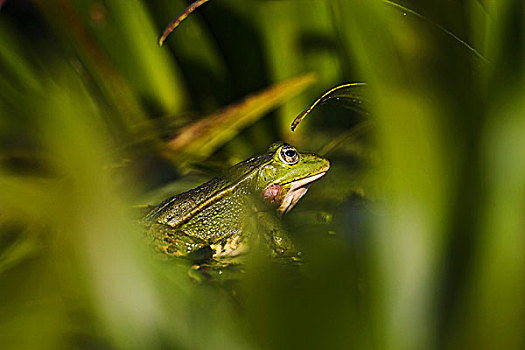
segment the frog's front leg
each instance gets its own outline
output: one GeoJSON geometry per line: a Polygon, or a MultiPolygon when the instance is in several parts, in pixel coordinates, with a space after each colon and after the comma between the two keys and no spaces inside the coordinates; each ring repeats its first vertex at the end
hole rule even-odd
{"type": "Polygon", "coordinates": [[[282,230],[273,230],[268,238],[270,241],[270,245],[272,249],[275,254],[281,257],[299,257],[300,253],[295,246],[288,234],[288,233],[281,229],[282,230]]]}
{"type": "Polygon", "coordinates": [[[262,211],[264,212],[258,212],[258,221],[259,225],[262,229],[262,234],[266,243],[270,250],[270,253],[276,257],[288,258],[286,257],[296,258],[300,255],[293,242],[275,214],[262,211]]]}
{"type": "Polygon", "coordinates": [[[179,229],[174,228],[168,225],[155,223],[150,226],[148,230],[148,236],[151,240],[152,245],[160,251],[169,256],[189,257],[199,259],[207,258],[210,253],[211,249],[204,249],[210,247],[206,242],[196,237],[192,237],[179,229]]]}

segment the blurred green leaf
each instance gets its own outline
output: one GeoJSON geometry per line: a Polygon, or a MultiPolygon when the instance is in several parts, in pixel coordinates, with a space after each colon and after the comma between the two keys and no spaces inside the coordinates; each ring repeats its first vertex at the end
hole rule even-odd
{"type": "Polygon", "coordinates": [[[206,158],[214,151],[232,138],[242,129],[263,117],[266,113],[282,104],[286,101],[299,93],[315,81],[314,75],[308,74],[299,77],[293,78],[277,84],[259,93],[249,96],[241,102],[228,107],[218,113],[208,116],[201,120],[181,129],[178,134],[167,143],[165,149],[165,154],[183,167],[189,161],[197,161],[206,158]]]}
{"type": "Polygon", "coordinates": [[[96,32],[98,39],[104,42],[104,49],[113,59],[116,65],[124,72],[132,87],[140,94],[142,101],[146,106],[155,108],[155,112],[170,115],[178,113],[185,107],[187,98],[181,78],[181,73],[174,64],[173,59],[166,50],[159,50],[155,44],[156,30],[151,17],[141,1],[108,1],[104,3],[107,8],[106,21],[111,21],[105,26],[112,26],[118,34],[117,38],[104,36],[110,28],[105,28],[96,32]]]}

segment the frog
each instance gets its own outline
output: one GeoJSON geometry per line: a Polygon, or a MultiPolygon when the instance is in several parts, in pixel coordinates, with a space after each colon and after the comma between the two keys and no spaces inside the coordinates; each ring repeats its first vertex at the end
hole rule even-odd
{"type": "Polygon", "coordinates": [[[280,141],[272,144],[265,153],[247,159],[231,167],[221,176],[216,177],[197,187],[168,198],[149,211],[141,221],[147,226],[147,235],[157,250],[169,256],[185,257],[196,260],[217,259],[239,255],[249,250],[250,239],[254,238],[254,231],[263,231],[263,240],[270,248],[271,254],[278,256],[297,256],[298,252],[289,236],[279,226],[275,219],[289,212],[306,193],[310,184],[324,176],[330,167],[330,161],[314,153],[300,152],[294,147],[284,142],[280,141]]]}

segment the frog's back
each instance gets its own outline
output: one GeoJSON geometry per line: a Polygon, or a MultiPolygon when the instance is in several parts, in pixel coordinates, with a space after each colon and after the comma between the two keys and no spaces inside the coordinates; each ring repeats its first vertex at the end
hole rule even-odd
{"type": "Polygon", "coordinates": [[[228,184],[224,177],[217,177],[197,187],[169,198],[161,203],[146,215],[146,221],[151,221],[175,227],[182,223],[184,218],[189,215],[195,210],[204,204],[209,198],[227,187],[228,184]]]}
{"type": "MultiPolygon", "coordinates": [[[[174,228],[185,225],[185,230],[201,223],[215,222],[215,227],[219,227],[226,222],[236,221],[246,205],[245,201],[251,192],[251,181],[255,174],[253,170],[258,168],[268,160],[265,156],[258,156],[245,161],[229,169],[227,176],[217,177],[195,188],[167,199],[156,207],[145,217],[146,221],[169,225],[174,228]]],[[[203,231],[202,234],[195,234],[195,236],[207,235],[203,231]]]]}

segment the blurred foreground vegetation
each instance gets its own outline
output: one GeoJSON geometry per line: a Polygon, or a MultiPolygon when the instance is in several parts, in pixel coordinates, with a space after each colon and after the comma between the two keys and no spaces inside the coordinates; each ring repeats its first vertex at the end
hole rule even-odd
{"type": "Polygon", "coordinates": [[[159,49],[156,41],[164,26],[189,4],[185,1],[95,0],[0,0],[0,348],[5,349],[135,348],[214,349],[360,348],[387,349],[523,349],[525,345],[525,4],[520,0],[402,1],[401,8],[386,1],[342,0],[212,0],[189,17],[159,49]],[[189,278],[186,262],[158,260],[145,245],[136,227],[136,205],[158,203],[164,195],[188,189],[236,162],[261,152],[276,140],[284,140],[303,150],[327,150],[333,166],[283,222],[303,250],[305,262],[300,267],[275,264],[256,254],[243,266],[217,283],[199,283],[189,278]],[[321,94],[336,85],[357,81],[367,83],[369,115],[338,107],[336,102],[317,107],[292,134],[289,123],[321,94]],[[351,133],[365,119],[374,127],[364,134],[351,133]]]}

